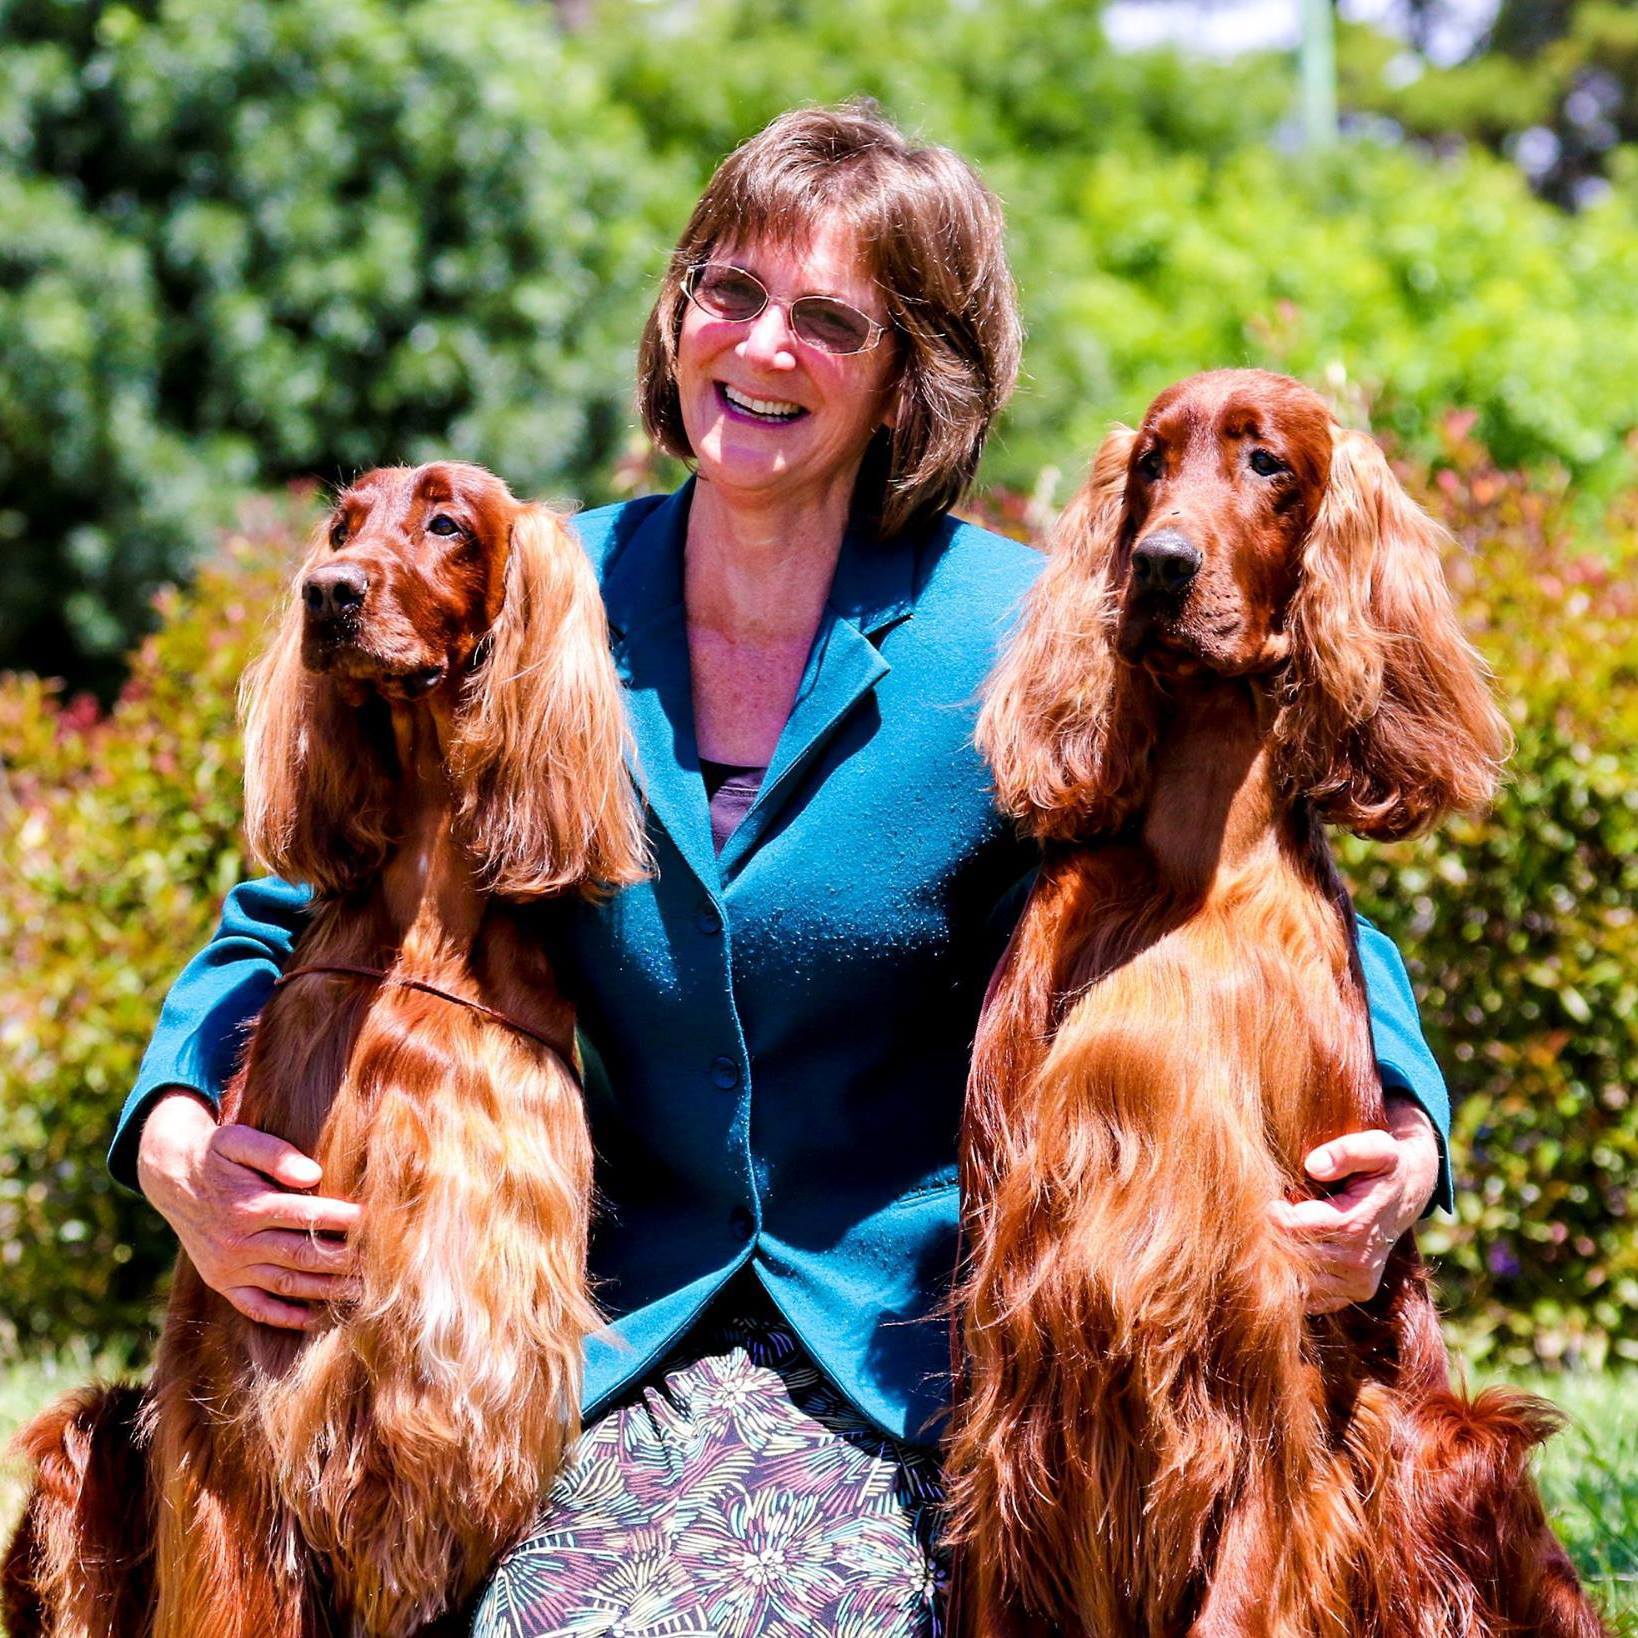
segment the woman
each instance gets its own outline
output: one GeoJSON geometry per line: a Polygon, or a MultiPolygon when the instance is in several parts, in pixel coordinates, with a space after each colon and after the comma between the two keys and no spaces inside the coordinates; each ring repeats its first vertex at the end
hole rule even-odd
{"type": "MultiPolygon", "coordinates": [[[[604,1207],[591,1258],[601,1300],[616,1322],[588,1348],[585,1439],[531,1537],[504,1562],[477,1616],[479,1632],[925,1633],[937,1627],[934,1444],[946,1395],[946,1328],[937,1310],[954,1262],[955,1149],[969,1045],[987,974],[1006,936],[1033,859],[997,815],[970,739],[975,701],[1008,615],[1037,570],[1033,553],[949,517],[1015,377],[1020,333],[995,199],[948,150],[913,146],[868,107],[788,113],[722,163],[683,233],[642,340],[639,403],[652,436],[696,468],[684,489],[586,515],[580,532],[600,576],[639,747],[657,877],[599,907],[561,905],[548,932],[608,1071],[606,1091],[590,1095],[604,1207]]],[[[138,1178],[206,1279],[256,1318],[297,1327],[345,1275],[345,1249],[299,1232],[352,1228],[357,1209],[321,1196],[317,1165],[269,1135],[215,1124],[211,1109],[238,1037],[289,949],[303,894],[267,881],[234,890],[217,936],[173,989],[110,1155],[117,1177],[138,1178]]],[[[1339,1138],[1310,1161],[1316,1177],[1351,1180],[1333,1199],[1278,1211],[1314,1245],[1314,1306],[1336,1306],[1372,1290],[1385,1250],[1428,1201],[1439,1163],[1427,1107],[1444,1123],[1445,1099],[1391,946],[1367,929],[1363,953],[1397,1131],[1339,1138]]]]}

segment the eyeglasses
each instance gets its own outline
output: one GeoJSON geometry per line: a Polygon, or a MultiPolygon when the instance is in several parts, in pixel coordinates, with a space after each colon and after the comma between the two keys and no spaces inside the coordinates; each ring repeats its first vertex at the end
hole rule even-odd
{"type": "Polygon", "coordinates": [[[754,275],[730,263],[704,262],[689,268],[681,286],[688,299],[711,317],[740,324],[756,319],[770,303],[785,312],[791,330],[798,340],[830,354],[851,355],[873,348],[888,327],[840,299],[821,295],[804,295],[786,303],[775,299],[754,275]]]}

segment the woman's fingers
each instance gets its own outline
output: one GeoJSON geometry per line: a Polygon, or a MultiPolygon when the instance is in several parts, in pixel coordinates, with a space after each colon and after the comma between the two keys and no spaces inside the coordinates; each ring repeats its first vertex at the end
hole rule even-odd
{"type": "Polygon", "coordinates": [[[1321,1146],[1307,1157],[1305,1168],[1316,1180],[1343,1183],[1331,1196],[1297,1202],[1275,1201],[1270,1208],[1275,1221],[1304,1254],[1308,1274],[1307,1312],[1324,1314],[1373,1297],[1389,1254],[1405,1227],[1400,1142],[1385,1130],[1345,1134],[1321,1146]]]}
{"type": "Polygon", "coordinates": [[[322,1171],[317,1162],[290,1143],[273,1135],[242,1124],[231,1123],[217,1128],[212,1145],[218,1156],[259,1172],[287,1189],[304,1190],[316,1187],[322,1178],[322,1171]]]}
{"type": "Polygon", "coordinates": [[[1391,1249],[1416,1220],[1432,1193],[1438,1172],[1438,1147],[1429,1118],[1408,1098],[1388,1101],[1391,1130],[1369,1130],[1341,1135],[1313,1150],[1304,1161],[1305,1171],[1318,1182],[1340,1184],[1328,1197],[1297,1202],[1277,1201],[1270,1206],[1274,1221],[1303,1252],[1308,1272],[1307,1312],[1327,1313],[1374,1297],[1391,1249]]]}
{"type": "Polygon", "coordinates": [[[344,1242],[277,1228],[263,1230],[241,1239],[228,1248],[213,1277],[203,1269],[209,1282],[243,1313],[260,1323],[308,1331],[316,1322],[316,1313],[306,1303],[334,1303],[356,1299],[359,1291],[353,1248],[344,1242]]]}
{"type": "Polygon", "coordinates": [[[341,1302],[357,1298],[357,1282],[341,1274],[308,1272],[287,1265],[254,1264],[242,1271],[242,1284],[280,1299],[297,1302],[341,1302]]]}
{"type": "Polygon", "coordinates": [[[307,1234],[322,1233],[345,1235],[356,1229],[361,1217],[361,1209],[354,1203],[322,1196],[287,1193],[275,1190],[264,1190],[239,1202],[239,1216],[248,1233],[282,1228],[307,1234]]]}
{"type": "Polygon", "coordinates": [[[363,1213],[354,1203],[306,1192],[319,1185],[323,1171],[316,1161],[282,1138],[239,1123],[217,1126],[214,1113],[189,1091],[179,1088],[160,1100],[148,1116],[139,1146],[138,1171],[146,1195],[170,1223],[200,1277],[250,1319],[270,1326],[306,1332],[320,1322],[322,1311],[307,1304],[342,1301],[356,1294],[354,1251],[345,1238],[357,1230],[363,1213]]]}
{"type": "Polygon", "coordinates": [[[1333,1196],[1296,1202],[1278,1201],[1274,1203],[1276,1219],[1297,1238],[1344,1241],[1369,1234],[1377,1225],[1380,1215],[1392,1206],[1395,1196],[1392,1177],[1386,1173],[1355,1180],[1333,1196]]]}
{"type": "Polygon", "coordinates": [[[1318,1181],[1329,1182],[1357,1173],[1389,1170],[1398,1163],[1398,1145],[1392,1133],[1384,1130],[1369,1130],[1340,1136],[1312,1151],[1305,1159],[1305,1171],[1318,1181]]]}
{"type": "Polygon", "coordinates": [[[1311,1272],[1303,1310],[1310,1315],[1331,1313],[1367,1300],[1374,1294],[1377,1281],[1355,1274],[1333,1275],[1316,1268],[1311,1272]]]}
{"type": "Polygon", "coordinates": [[[317,1238],[297,1233],[275,1229],[261,1232],[247,1242],[247,1250],[263,1264],[299,1271],[307,1275],[342,1276],[352,1272],[355,1262],[355,1250],[345,1242],[317,1238]]]}
{"type": "Polygon", "coordinates": [[[253,1285],[224,1284],[216,1289],[237,1309],[249,1318],[261,1324],[283,1329],[306,1331],[315,1329],[321,1317],[318,1310],[309,1308],[300,1303],[281,1299],[253,1285]]]}

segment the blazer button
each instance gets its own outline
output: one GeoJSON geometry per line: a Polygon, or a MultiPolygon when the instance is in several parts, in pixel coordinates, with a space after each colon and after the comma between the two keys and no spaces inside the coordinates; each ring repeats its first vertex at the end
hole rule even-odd
{"type": "Polygon", "coordinates": [[[715,1057],[710,1068],[711,1079],[718,1088],[727,1091],[735,1089],[740,1083],[740,1070],[736,1061],[725,1055],[715,1057]]]}
{"type": "Polygon", "coordinates": [[[754,1217],[750,1210],[741,1204],[733,1208],[729,1215],[729,1226],[736,1235],[743,1238],[749,1238],[754,1228],[754,1217]]]}
{"type": "Polygon", "coordinates": [[[722,930],[722,921],[711,904],[707,902],[698,911],[695,918],[696,927],[703,934],[709,937],[719,936],[722,930]]]}

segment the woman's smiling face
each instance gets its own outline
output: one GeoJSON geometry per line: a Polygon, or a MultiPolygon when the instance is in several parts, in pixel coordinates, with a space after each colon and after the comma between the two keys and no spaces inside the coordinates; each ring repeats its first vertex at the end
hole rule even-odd
{"type": "Polygon", "coordinates": [[[729,493],[762,502],[781,499],[795,506],[849,494],[875,428],[890,421],[897,388],[897,353],[891,331],[869,349],[852,355],[837,355],[797,339],[790,328],[787,304],[804,295],[828,295],[850,304],[881,325],[888,321],[882,294],[862,264],[854,236],[845,228],[829,225],[795,248],[764,242],[718,245],[709,259],[741,267],[762,282],[772,298],[754,320],[736,322],[717,318],[690,302],[685,307],[677,351],[676,378],[683,423],[702,478],[729,493]]]}

